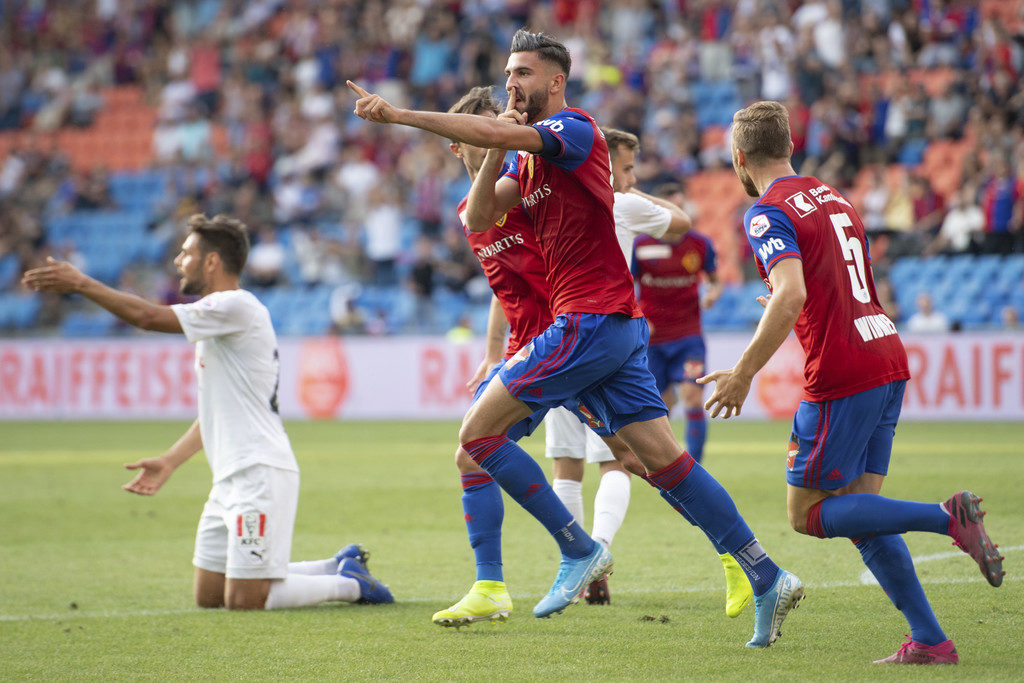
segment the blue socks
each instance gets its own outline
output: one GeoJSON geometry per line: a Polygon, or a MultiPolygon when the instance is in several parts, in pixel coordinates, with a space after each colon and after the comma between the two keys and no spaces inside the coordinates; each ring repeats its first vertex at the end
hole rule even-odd
{"type": "Polygon", "coordinates": [[[707,424],[704,411],[700,408],[688,409],[685,414],[687,424],[685,437],[687,450],[697,463],[702,463],[703,451],[706,438],[707,424]]]}
{"type": "Polygon", "coordinates": [[[666,491],[659,489],[655,484],[651,483],[659,492],[663,499],[670,504],[673,508],[677,512],[693,526],[701,530],[707,537],[719,555],[725,554],[727,551],[709,534],[702,528],[697,523],[678,503],[674,501],[666,491]]]}
{"type": "Polygon", "coordinates": [[[668,494],[665,499],[686,511],[686,517],[702,529],[710,537],[717,539],[720,547],[734,557],[743,569],[751,583],[755,596],[763,595],[775,584],[779,569],[763,550],[752,532],[738,512],[732,499],[722,486],[685,451],[677,460],[664,468],[649,475],[649,480],[668,494]]]}
{"type": "Polygon", "coordinates": [[[479,465],[515,500],[544,526],[559,545],[562,555],[570,559],[577,559],[590,554],[594,549],[594,541],[576,521],[548,484],[543,471],[534,459],[504,434],[497,436],[485,437],[465,443],[463,447],[475,462],[479,465]]]}
{"type": "MultiPolygon", "coordinates": [[[[906,617],[911,629],[911,639],[929,646],[944,642],[947,638],[937,621],[916,575],[909,551],[901,536],[890,534],[853,540],[865,563],[895,606],[906,617]]],[[[853,496],[838,496],[842,498],[853,496]]]]}
{"type": "Polygon", "coordinates": [[[841,537],[858,538],[875,535],[900,534],[910,531],[922,531],[948,535],[949,516],[938,503],[923,503],[891,499],[875,494],[850,494],[829,497],[813,506],[809,512],[807,522],[807,533],[823,538],[841,537]]]}
{"type": "Polygon", "coordinates": [[[469,540],[475,556],[477,574],[475,580],[503,581],[501,549],[501,531],[504,511],[502,497],[499,487],[489,475],[484,472],[462,473],[460,477],[463,489],[462,502],[469,540]]]}

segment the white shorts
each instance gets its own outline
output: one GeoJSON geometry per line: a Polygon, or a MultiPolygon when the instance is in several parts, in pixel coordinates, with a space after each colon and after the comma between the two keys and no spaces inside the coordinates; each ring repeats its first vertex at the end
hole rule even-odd
{"type": "Polygon", "coordinates": [[[562,458],[585,459],[589,463],[611,462],[615,459],[610,449],[600,437],[566,408],[559,407],[549,410],[544,420],[545,430],[546,456],[550,458],[562,458]]]}
{"type": "Polygon", "coordinates": [[[235,579],[283,579],[287,574],[299,489],[299,472],[263,465],[255,465],[242,470],[214,484],[203,510],[198,526],[193,563],[196,567],[235,579]]]}

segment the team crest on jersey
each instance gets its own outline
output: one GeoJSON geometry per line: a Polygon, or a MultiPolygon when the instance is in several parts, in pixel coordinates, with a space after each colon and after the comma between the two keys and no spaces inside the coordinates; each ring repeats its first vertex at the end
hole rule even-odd
{"type": "Polygon", "coordinates": [[[700,269],[701,263],[700,255],[696,251],[687,251],[683,257],[681,262],[684,268],[690,273],[695,273],[700,269]]]}
{"type": "Polygon", "coordinates": [[[797,437],[795,433],[791,433],[790,441],[788,445],[787,462],[787,470],[792,470],[795,463],[795,459],[799,454],[799,445],[797,437]]]}
{"type": "Polygon", "coordinates": [[[604,422],[599,419],[585,406],[579,401],[578,406],[579,412],[583,415],[587,422],[589,427],[594,428],[599,428],[604,426],[604,422]]]}
{"type": "Polygon", "coordinates": [[[527,156],[526,165],[527,175],[529,180],[532,180],[534,173],[534,165],[535,155],[531,154],[527,156]]]}
{"type": "Polygon", "coordinates": [[[508,213],[504,213],[501,217],[495,224],[496,227],[502,227],[505,225],[507,218],[508,213]]]}
{"type": "Polygon", "coordinates": [[[797,213],[800,217],[804,217],[816,210],[815,206],[803,192],[797,192],[786,199],[786,201],[797,213]]]}
{"type": "Polygon", "coordinates": [[[761,237],[771,226],[767,216],[763,214],[760,214],[751,218],[749,231],[751,236],[757,238],[761,237]]]}

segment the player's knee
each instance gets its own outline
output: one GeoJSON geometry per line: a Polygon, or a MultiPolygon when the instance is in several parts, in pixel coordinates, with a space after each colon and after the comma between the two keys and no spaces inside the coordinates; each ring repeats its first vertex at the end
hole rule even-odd
{"type": "Polygon", "coordinates": [[[227,595],[224,603],[227,610],[262,610],[266,602],[266,596],[245,594],[246,593],[235,593],[227,595]]]}
{"type": "Polygon", "coordinates": [[[807,528],[807,510],[799,506],[792,505],[788,507],[788,513],[789,521],[793,530],[800,534],[809,535],[807,528]]]}
{"type": "Polygon", "coordinates": [[[455,463],[457,468],[461,474],[480,471],[481,469],[472,459],[466,450],[460,445],[455,452],[455,463]]]}
{"type": "Polygon", "coordinates": [[[224,601],[223,596],[215,596],[196,592],[194,599],[197,607],[205,609],[216,609],[224,606],[224,601]]]}

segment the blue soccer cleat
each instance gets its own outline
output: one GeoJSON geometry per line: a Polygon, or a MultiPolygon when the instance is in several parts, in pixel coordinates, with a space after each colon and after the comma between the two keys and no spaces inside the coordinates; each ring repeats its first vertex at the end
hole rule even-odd
{"type": "Polygon", "coordinates": [[[595,542],[593,551],[588,555],[578,559],[562,558],[557,576],[549,592],[534,608],[534,616],[538,618],[548,617],[552,614],[563,611],[567,606],[578,601],[581,591],[590,583],[610,573],[613,565],[612,555],[601,543],[595,542]]]}
{"type": "Polygon", "coordinates": [[[339,564],[347,558],[357,559],[364,567],[368,567],[368,561],[370,554],[361,544],[356,543],[352,543],[339,550],[334,556],[337,560],[339,564]]]}
{"type": "Polygon", "coordinates": [[[747,647],[766,648],[776,641],[780,635],[781,624],[789,611],[797,606],[804,595],[804,589],[798,577],[780,568],[774,585],[763,595],[755,598],[755,630],[752,639],[747,643],[747,647]]]}
{"type": "Polygon", "coordinates": [[[365,566],[357,558],[345,558],[339,566],[338,575],[356,580],[360,587],[360,598],[356,601],[363,604],[379,604],[394,603],[394,598],[387,586],[371,576],[365,566]]]}

